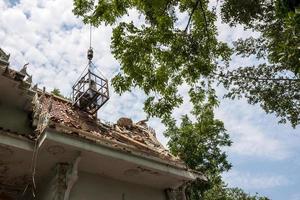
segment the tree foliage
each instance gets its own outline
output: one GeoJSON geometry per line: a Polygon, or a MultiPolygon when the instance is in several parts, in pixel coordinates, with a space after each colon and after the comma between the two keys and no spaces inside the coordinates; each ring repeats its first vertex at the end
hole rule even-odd
{"type": "Polygon", "coordinates": [[[250,104],[260,104],[263,109],[268,113],[274,113],[280,118],[280,122],[290,122],[294,128],[300,123],[300,39],[299,35],[300,31],[300,5],[296,3],[298,1],[278,0],[273,1],[255,0],[244,1],[226,0],[222,7],[222,16],[223,20],[233,26],[237,24],[242,24],[246,28],[260,33],[260,36],[256,38],[252,37],[234,42],[235,49],[235,53],[243,57],[255,56],[260,63],[253,66],[237,66],[235,70],[222,74],[221,79],[225,86],[230,91],[226,96],[230,98],[246,97],[250,104]],[[243,9],[236,8],[243,5],[243,9]]]}
{"type": "Polygon", "coordinates": [[[212,182],[219,182],[221,173],[230,169],[231,165],[227,160],[226,154],[219,148],[225,146],[230,146],[231,142],[222,122],[214,118],[213,108],[218,104],[215,98],[213,89],[209,89],[208,97],[206,97],[202,88],[198,87],[198,88],[190,90],[189,95],[194,106],[190,114],[196,119],[193,121],[186,115],[182,116],[180,127],[177,127],[174,120],[168,123],[168,127],[165,133],[166,136],[170,138],[169,145],[171,152],[183,159],[190,168],[203,172],[210,178],[212,182]]]}
{"type": "Polygon", "coordinates": [[[261,63],[254,66],[233,66],[236,70],[227,72],[223,69],[218,68],[218,64],[224,62],[227,67],[232,52],[228,46],[216,39],[217,31],[215,26],[216,16],[215,8],[209,9],[208,0],[155,0],[151,1],[137,0],[115,0],[109,1],[101,0],[96,3],[94,0],[74,0],[74,14],[83,17],[84,22],[97,26],[103,22],[114,26],[112,41],[112,52],[121,64],[121,71],[112,81],[115,89],[120,94],[134,87],[142,89],[149,97],[145,103],[145,111],[151,116],[161,117],[165,122],[170,116],[174,108],[180,106],[183,101],[182,97],[178,92],[178,87],[186,82],[190,89],[196,86],[204,79],[208,79],[222,82],[229,91],[227,97],[233,98],[245,96],[250,104],[259,104],[268,113],[274,113],[280,118],[280,122],[289,121],[295,128],[300,122],[299,88],[300,60],[300,42],[299,31],[300,23],[299,2],[291,0],[249,0],[245,1],[233,0],[222,0],[220,15],[223,21],[231,26],[239,24],[260,34],[258,38],[251,37],[244,40],[240,39],[234,43],[234,52],[238,55],[246,57],[255,56],[261,63]],[[122,22],[122,17],[128,14],[129,10],[136,10],[145,18],[145,22],[140,26],[132,22],[122,22]],[[180,14],[187,14],[187,23],[185,28],[178,26],[180,14]],[[278,100],[274,100],[274,94],[279,96],[278,100]]]}
{"type": "MultiPolygon", "coordinates": [[[[184,83],[187,83],[190,89],[200,85],[201,79],[210,79],[211,74],[216,70],[217,66],[216,60],[228,61],[232,52],[225,43],[219,42],[216,38],[216,28],[214,24],[216,19],[216,15],[208,9],[208,1],[195,1],[184,0],[180,1],[164,0],[145,1],[141,0],[133,1],[129,0],[117,1],[101,1],[93,7],[94,2],[85,0],[75,0],[74,14],[83,16],[85,21],[97,26],[102,22],[116,25],[113,31],[112,44],[112,52],[121,64],[121,71],[117,76],[113,78],[112,83],[116,91],[120,94],[131,89],[133,87],[137,87],[143,90],[149,97],[145,103],[145,110],[151,116],[160,117],[165,121],[169,120],[172,112],[174,108],[179,106],[183,101],[182,97],[178,92],[178,87],[184,83]],[[131,22],[120,22],[119,18],[127,13],[129,9],[135,9],[145,17],[145,24],[138,26],[131,22]],[[178,19],[177,12],[184,13],[193,13],[189,25],[189,30],[185,29],[181,29],[176,26],[178,19]]],[[[206,82],[207,88],[211,82],[206,82]]]]}
{"type": "Polygon", "coordinates": [[[65,98],[61,93],[59,89],[58,88],[54,88],[51,92],[53,94],[60,97],[65,98]]]}
{"type": "Polygon", "coordinates": [[[214,187],[210,190],[209,190],[205,193],[204,194],[204,198],[202,199],[209,200],[270,200],[266,197],[261,197],[257,195],[259,194],[253,195],[251,195],[246,193],[242,190],[239,188],[229,188],[222,184],[218,185],[214,185],[214,187]]]}

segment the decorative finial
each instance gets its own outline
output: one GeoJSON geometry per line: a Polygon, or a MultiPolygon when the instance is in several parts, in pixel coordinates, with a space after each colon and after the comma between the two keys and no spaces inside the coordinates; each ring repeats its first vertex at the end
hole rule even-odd
{"type": "Polygon", "coordinates": [[[38,87],[38,84],[36,84],[31,88],[35,91],[37,91],[38,87]]]}
{"type": "Polygon", "coordinates": [[[28,76],[27,69],[27,65],[28,67],[29,63],[26,63],[21,69],[19,72],[23,74],[28,76]]]}

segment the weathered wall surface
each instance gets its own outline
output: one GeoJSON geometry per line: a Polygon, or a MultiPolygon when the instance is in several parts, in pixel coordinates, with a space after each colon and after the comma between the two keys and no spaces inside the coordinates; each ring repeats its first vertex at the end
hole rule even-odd
{"type": "Polygon", "coordinates": [[[30,123],[26,112],[14,107],[12,107],[5,105],[1,104],[1,101],[0,104],[0,127],[23,134],[28,134],[33,131],[30,128],[30,123]]]}
{"type": "Polygon", "coordinates": [[[54,168],[51,175],[46,179],[45,178],[46,182],[40,183],[39,188],[38,188],[40,192],[37,195],[39,200],[64,200],[65,193],[66,189],[66,175],[68,168],[68,164],[64,164],[58,163],[54,168]]]}
{"type": "Polygon", "coordinates": [[[77,182],[71,191],[70,200],[166,200],[164,191],[157,189],[147,187],[140,185],[133,184],[112,179],[96,175],[83,172],[79,172],[79,178],[77,182]]]}

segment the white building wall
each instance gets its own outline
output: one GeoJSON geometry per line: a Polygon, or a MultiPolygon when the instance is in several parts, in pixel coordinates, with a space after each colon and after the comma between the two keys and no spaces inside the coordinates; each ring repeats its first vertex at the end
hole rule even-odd
{"type": "Polygon", "coordinates": [[[134,184],[116,180],[101,176],[87,173],[80,171],[78,180],[72,189],[70,196],[70,200],[166,200],[165,194],[163,190],[152,188],[146,186],[134,184]]]}

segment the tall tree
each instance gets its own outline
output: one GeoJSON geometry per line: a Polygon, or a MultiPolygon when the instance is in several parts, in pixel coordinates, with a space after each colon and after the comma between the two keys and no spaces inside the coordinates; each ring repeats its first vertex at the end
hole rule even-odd
{"type": "MultiPolygon", "coordinates": [[[[113,0],[109,1],[103,0],[74,0],[74,14],[82,17],[85,23],[90,23],[95,26],[99,26],[102,22],[113,26],[113,32],[111,48],[114,56],[120,63],[122,71],[113,78],[112,83],[117,93],[121,94],[136,87],[144,91],[148,97],[144,105],[144,109],[149,116],[161,118],[167,129],[165,133],[170,139],[169,145],[172,152],[184,159],[191,168],[204,171],[210,178],[214,186],[223,184],[219,175],[230,168],[226,155],[220,148],[231,144],[222,122],[214,118],[213,110],[219,103],[213,86],[221,81],[229,90],[228,97],[233,98],[244,96],[248,99],[249,103],[259,103],[266,112],[274,112],[281,118],[281,122],[289,121],[294,127],[299,124],[300,105],[299,96],[299,35],[299,15],[295,5],[290,6],[285,0],[251,0],[247,1],[231,0],[222,0],[221,15],[223,22],[231,25],[242,24],[246,28],[251,29],[260,33],[260,37],[235,41],[234,48],[230,49],[226,43],[217,40],[217,28],[215,24],[217,17],[216,7],[210,9],[208,0],[113,0]],[[246,56],[254,55],[261,60],[261,64],[254,66],[242,66],[232,71],[228,71],[230,58],[234,52],[239,55],[246,56]],[[192,110],[182,117],[180,126],[172,116],[173,110],[184,102],[184,98],[178,91],[183,84],[188,90],[189,100],[193,106],[192,110]],[[128,14],[129,10],[136,10],[146,19],[142,25],[124,21],[122,17],[128,14]],[[182,26],[178,25],[181,15],[186,16],[186,24],[182,26]]],[[[192,190],[198,186],[194,185],[190,192],[191,196],[199,194],[192,190]]]]}
{"type": "MultiPolygon", "coordinates": [[[[92,0],[74,0],[74,13],[82,17],[85,22],[96,26],[103,22],[114,26],[111,47],[114,56],[120,62],[121,72],[113,78],[112,83],[117,93],[121,94],[126,91],[130,91],[134,87],[140,88],[148,97],[145,102],[144,110],[151,117],[159,117],[167,127],[166,134],[170,139],[169,145],[172,152],[182,158],[192,169],[201,170],[210,177],[211,182],[215,184],[221,182],[220,174],[230,169],[230,165],[226,159],[226,155],[220,148],[224,146],[229,146],[231,142],[222,122],[214,118],[213,109],[219,104],[213,86],[219,62],[228,64],[232,51],[226,44],[217,40],[217,30],[215,24],[217,17],[215,13],[208,8],[208,1],[202,0],[154,0],[150,1],[140,0],[114,0],[110,1],[100,0],[97,4],[92,0]],[[187,86],[190,101],[193,105],[192,111],[183,116],[180,126],[172,116],[173,109],[178,107],[185,101],[178,91],[183,84],[187,86]],[[132,8],[144,16],[145,22],[140,26],[132,22],[124,22],[121,17],[127,14],[132,8]],[[188,17],[185,27],[177,26],[179,14],[184,14],[188,17]]],[[[191,195],[199,195],[195,190],[191,190],[191,195]]],[[[197,188],[196,184],[191,188],[197,188]]]]}

